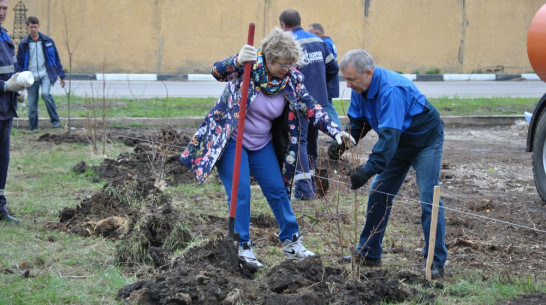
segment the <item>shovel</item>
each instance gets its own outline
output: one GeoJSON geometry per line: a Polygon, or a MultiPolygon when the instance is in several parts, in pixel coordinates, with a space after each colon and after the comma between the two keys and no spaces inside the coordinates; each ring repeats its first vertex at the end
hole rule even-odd
{"type": "MultiPolygon", "coordinates": [[[[229,238],[237,242],[236,246],[238,247],[239,236],[238,232],[234,232],[234,227],[235,221],[237,200],[239,180],[240,167],[242,148],[244,126],[245,120],[247,99],[252,66],[252,62],[246,62],[244,69],[242,91],[240,103],[239,118],[234,165],[234,169],[232,183],[231,197],[229,213],[228,230],[228,238],[229,238]]],[[[253,45],[255,28],[255,23],[250,23],[249,25],[247,45],[253,45]]]]}

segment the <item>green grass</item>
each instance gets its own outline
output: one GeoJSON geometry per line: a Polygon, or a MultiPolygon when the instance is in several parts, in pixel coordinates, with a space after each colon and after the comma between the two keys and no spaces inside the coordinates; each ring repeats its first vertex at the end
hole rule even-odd
{"type": "MultiPolygon", "coordinates": [[[[107,110],[106,117],[163,118],[186,117],[204,117],[216,101],[216,98],[160,98],[138,99],[121,98],[111,99],[107,98],[107,110]]],[[[512,98],[506,97],[486,98],[441,97],[443,98],[429,98],[430,102],[437,108],[442,116],[487,115],[522,115],[526,111],[532,113],[538,102],[538,98],[512,98]]],[[[102,109],[102,99],[71,97],[71,118],[88,117],[88,108],[102,109]]],[[[66,96],[54,96],[60,117],[67,117],[68,113],[66,96]]],[[[335,99],[334,106],[339,115],[345,116],[351,101],[335,99]]],[[[39,117],[48,117],[43,101],[39,101],[39,117]]],[[[103,115],[97,113],[98,117],[103,115]]]]}
{"type": "Polygon", "coordinates": [[[459,97],[449,98],[435,98],[429,99],[434,106],[438,109],[441,115],[515,115],[522,115],[526,111],[532,113],[539,100],[538,98],[463,98],[459,97]]]}
{"type": "MultiPolygon", "coordinates": [[[[451,97],[442,97],[440,98],[429,98],[429,100],[439,111],[442,116],[456,116],[479,115],[522,115],[526,111],[532,113],[539,100],[538,98],[511,98],[507,97],[497,98],[473,98],[451,97]]],[[[334,106],[339,115],[346,115],[348,108],[350,104],[350,100],[334,100],[334,106]]]]}
{"type": "Polygon", "coordinates": [[[488,278],[478,272],[474,272],[460,277],[455,283],[448,286],[443,290],[439,298],[440,303],[445,304],[453,302],[459,304],[496,304],[505,299],[514,298],[521,294],[525,294],[546,293],[546,289],[543,282],[537,282],[529,278],[525,279],[519,278],[510,278],[507,274],[504,277],[496,276],[488,278]]]}
{"type": "MultiPolygon", "coordinates": [[[[107,98],[106,102],[107,108],[106,117],[129,117],[152,118],[162,118],[183,117],[204,116],[216,102],[217,98],[174,98],[149,98],[145,99],[115,98],[117,99],[107,98]]],[[[102,99],[98,98],[95,99],[91,98],[77,97],[71,96],[71,117],[87,117],[88,109],[102,109],[102,99]]],[[[60,117],[66,117],[68,114],[67,99],[65,95],[61,96],[54,96],[60,117]]],[[[39,105],[39,117],[47,117],[47,113],[41,99],[39,105]]]]}
{"type": "Polygon", "coordinates": [[[72,172],[72,167],[84,159],[89,165],[98,165],[106,157],[113,158],[130,148],[118,143],[108,145],[105,156],[93,155],[89,145],[71,144],[56,145],[52,143],[33,140],[29,141],[29,137],[37,139],[42,133],[35,133],[13,129],[11,140],[11,159],[6,190],[8,201],[8,207],[22,222],[18,225],[10,223],[0,222],[0,285],[0,304],[117,304],[115,297],[119,288],[136,280],[132,275],[123,274],[123,270],[115,263],[115,246],[114,242],[98,238],[84,238],[80,236],[46,228],[48,224],[58,222],[59,211],[66,207],[74,207],[83,199],[101,189],[104,183],[93,183],[87,175],[77,175],[72,172]],[[21,276],[26,270],[30,271],[28,278],[21,276]]]}

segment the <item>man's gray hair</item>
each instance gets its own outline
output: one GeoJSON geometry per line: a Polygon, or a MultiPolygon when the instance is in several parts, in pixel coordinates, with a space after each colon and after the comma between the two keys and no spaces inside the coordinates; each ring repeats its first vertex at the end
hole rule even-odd
{"type": "Polygon", "coordinates": [[[324,35],[324,30],[323,26],[319,23],[313,23],[308,26],[314,29],[314,30],[318,32],[322,35],[324,35]]]}
{"type": "Polygon", "coordinates": [[[364,74],[367,69],[371,69],[373,71],[375,68],[375,63],[373,57],[366,51],[362,49],[356,49],[350,51],[344,55],[340,63],[340,70],[342,71],[350,65],[352,64],[359,73],[364,74]]]}
{"type": "Polygon", "coordinates": [[[295,64],[301,65],[302,57],[302,52],[300,46],[291,32],[286,32],[276,26],[262,41],[262,50],[265,57],[268,62],[273,63],[280,59],[284,59],[295,64]]]}

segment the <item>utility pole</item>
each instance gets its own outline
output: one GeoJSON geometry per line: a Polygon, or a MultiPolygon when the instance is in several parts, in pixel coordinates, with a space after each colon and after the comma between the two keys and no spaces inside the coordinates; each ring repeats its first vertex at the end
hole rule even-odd
{"type": "Polygon", "coordinates": [[[23,2],[19,1],[15,6],[13,10],[15,11],[14,24],[14,28],[13,32],[10,36],[15,46],[16,51],[19,43],[22,39],[28,35],[26,27],[26,13],[28,10],[23,2]]]}

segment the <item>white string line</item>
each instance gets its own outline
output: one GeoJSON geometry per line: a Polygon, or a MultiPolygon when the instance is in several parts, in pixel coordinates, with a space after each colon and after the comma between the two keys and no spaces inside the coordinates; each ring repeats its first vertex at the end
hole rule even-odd
{"type": "MultiPolygon", "coordinates": [[[[513,226],[518,227],[529,230],[542,233],[546,233],[546,230],[543,230],[519,224],[497,219],[490,217],[472,213],[447,207],[443,204],[443,209],[447,210],[487,220],[495,222],[513,226]]],[[[395,197],[401,198],[406,201],[415,201],[424,204],[432,206],[432,203],[425,202],[418,200],[411,199],[407,197],[400,195],[396,195],[389,193],[373,190],[375,192],[390,196],[395,197]]],[[[144,142],[159,143],[159,141],[154,141],[112,133],[108,134],[126,138],[127,138],[144,142]]],[[[349,183],[325,177],[319,176],[315,174],[311,174],[311,176],[346,185],[349,185],[349,183]]],[[[169,144],[164,144],[162,145],[176,148],[185,149],[185,147],[169,144]]]]}
{"type": "MultiPolygon", "coordinates": [[[[479,218],[504,224],[522,228],[542,233],[546,233],[546,230],[543,230],[523,225],[506,221],[485,216],[455,209],[447,207],[444,204],[442,207],[446,210],[460,213],[479,218]]],[[[411,199],[407,197],[400,195],[396,195],[376,190],[372,190],[375,192],[394,197],[398,197],[403,199],[406,201],[416,201],[420,203],[432,206],[432,203],[425,202],[418,200],[411,199]]],[[[325,177],[318,176],[314,174],[313,176],[342,184],[349,185],[349,183],[325,177]]]]}

